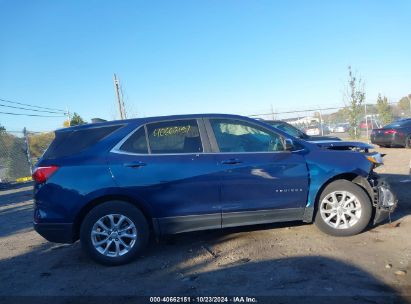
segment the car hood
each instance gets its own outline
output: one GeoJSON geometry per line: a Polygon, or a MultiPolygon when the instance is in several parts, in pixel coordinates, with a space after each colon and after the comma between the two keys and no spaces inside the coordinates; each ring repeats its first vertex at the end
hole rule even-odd
{"type": "Polygon", "coordinates": [[[310,142],[315,144],[322,148],[324,148],[334,150],[361,150],[367,152],[368,152],[369,149],[373,149],[375,147],[366,143],[350,141],[333,141],[329,140],[331,141],[310,141],[310,142]]]}
{"type": "Polygon", "coordinates": [[[334,141],[341,141],[341,139],[337,137],[327,136],[310,136],[307,138],[301,138],[303,139],[310,142],[314,142],[334,141]]]}

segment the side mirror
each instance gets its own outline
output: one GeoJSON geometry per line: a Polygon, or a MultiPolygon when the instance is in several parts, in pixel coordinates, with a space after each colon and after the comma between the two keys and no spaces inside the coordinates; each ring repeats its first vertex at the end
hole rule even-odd
{"type": "Polygon", "coordinates": [[[284,142],[285,144],[285,150],[288,151],[292,151],[294,148],[294,144],[292,139],[286,138],[284,142]]]}

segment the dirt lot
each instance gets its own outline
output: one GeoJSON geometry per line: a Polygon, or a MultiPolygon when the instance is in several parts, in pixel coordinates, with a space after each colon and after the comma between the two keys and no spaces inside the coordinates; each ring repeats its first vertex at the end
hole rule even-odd
{"type": "Polygon", "coordinates": [[[195,295],[216,296],[220,295],[245,296],[281,295],[285,296],[312,295],[330,296],[343,295],[357,302],[367,296],[376,296],[366,300],[377,303],[386,302],[388,298],[382,298],[377,296],[401,295],[411,297],[411,182],[408,170],[411,151],[404,149],[381,149],[381,153],[387,153],[385,166],[377,170],[388,178],[399,195],[400,206],[392,218],[394,223],[381,225],[357,236],[346,238],[335,238],[320,233],[314,225],[296,223],[289,225],[271,225],[185,234],[166,238],[158,243],[153,241],[144,255],[131,264],[113,268],[104,267],[94,263],[81,253],[79,244],[68,245],[50,244],[32,230],[32,205],[30,187],[0,192],[0,296],[15,295],[146,295],[154,296],[165,295],[195,295]]]}

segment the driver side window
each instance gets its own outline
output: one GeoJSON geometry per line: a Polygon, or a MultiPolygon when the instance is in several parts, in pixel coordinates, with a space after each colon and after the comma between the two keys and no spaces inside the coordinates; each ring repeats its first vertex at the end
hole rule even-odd
{"type": "Polygon", "coordinates": [[[283,142],[280,136],[274,132],[271,132],[250,123],[243,121],[227,119],[210,119],[210,123],[214,133],[220,152],[263,152],[284,151],[285,149],[283,142]]]}

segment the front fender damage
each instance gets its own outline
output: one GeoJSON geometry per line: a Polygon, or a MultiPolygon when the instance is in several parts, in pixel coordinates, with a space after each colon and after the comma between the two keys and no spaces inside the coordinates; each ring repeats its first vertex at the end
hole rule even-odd
{"type": "MultiPolygon", "coordinates": [[[[387,181],[374,172],[371,172],[368,177],[358,176],[351,181],[366,190],[372,202],[374,209],[374,213],[373,224],[375,225],[382,222],[389,217],[392,212],[396,209],[398,202],[397,196],[395,194],[392,190],[391,187],[387,181]]],[[[309,208],[306,208],[304,215],[303,222],[312,222],[314,215],[314,208],[313,207],[309,208]]]]}
{"type": "Polygon", "coordinates": [[[379,176],[375,173],[372,173],[368,178],[369,185],[371,186],[372,192],[371,196],[373,205],[375,209],[374,225],[379,223],[390,217],[390,215],[396,208],[398,204],[398,200],[396,194],[392,190],[390,184],[383,178],[379,176]]]}

